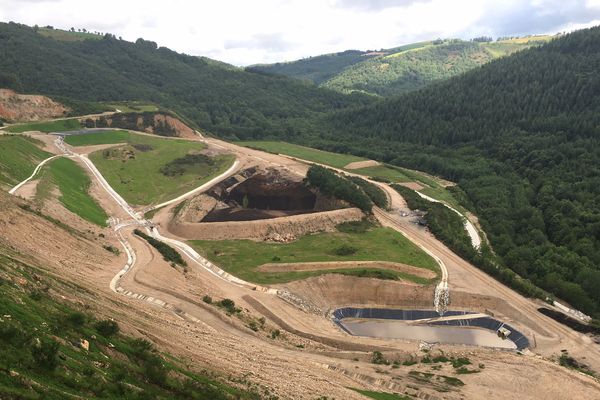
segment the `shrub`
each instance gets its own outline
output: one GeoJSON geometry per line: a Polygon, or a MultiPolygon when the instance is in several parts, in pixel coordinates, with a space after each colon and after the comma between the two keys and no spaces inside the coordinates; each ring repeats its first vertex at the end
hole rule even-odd
{"type": "Polygon", "coordinates": [[[135,228],[134,233],[138,236],[144,239],[161,253],[164,260],[168,262],[170,261],[185,267],[187,264],[183,259],[180,253],[176,250],[170,246],[165,243],[147,235],[140,230],[135,228]]]}
{"type": "Polygon", "coordinates": [[[202,299],[205,303],[210,304],[212,304],[212,297],[208,295],[204,295],[202,299]]]}
{"type": "Polygon", "coordinates": [[[222,300],[217,304],[221,307],[224,308],[227,312],[227,313],[231,314],[242,311],[240,309],[235,307],[235,302],[232,300],[227,298],[222,300]]]}
{"type": "Polygon", "coordinates": [[[68,315],[66,319],[69,324],[76,327],[80,327],[84,325],[86,321],[86,317],[83,313],[79,312],[73,312],[68,315]]]}
{"type": "Polygon", "coordinates": [[[58,363],[57,355],[59,348],[59,344],[52,340],[43,340],[39,342],[34,344],[31,349],[32,356],[37,367],[47,370],[53,370],[57,367],[58,363]]]}
{"type": "Polygon", "coordinates": [[[372,355],[371,361],[373,364],[384,365],[389,365],[389,361],[384,358],[383,354],[379,351],[374,351],[372,355]]]}
{"type": "Polygon", "coordinates": [[[278,329],[276,329],[271,332],[271,339],[275,339],[279,337],[281,334],[280,330],[278,329]]]}
{"type": "Polygon", "coordinates": [[[335,254],[341,256],[345,256],[355,254],[358,250],[357,248],[352,246],[346,245],[342,245],[335,250],[335,254]]]}
{"type": "Polygon", "coordinates": [[[347,178],[360,187],[373,203],[379,207],[384,209],[388,207],[388,198],[386,194],[383,189],[376,185],[362,178],[356,176],[352,176],[347,178]]]}
{"type": "Polygon", "coordinates": [[[352,205],[359,208],[365,212],[371,212],[373,204],[367,195],[355,184],[346,178],[339,175],[330,169],[319,166],[313,165],[308,169],[306,180],[308,184],[316,188],[325,195],[334,197],[338,199],[346,201],[352,205]]]}
{"type": "Polygon", "coordinates": [[[112,336],[118,333],[119,332],[119,328],[118,323],[112,320],[101,320],[103,321],[98,321],[95,325],[95,329],[103,336],[108,337],[112,336]]]}

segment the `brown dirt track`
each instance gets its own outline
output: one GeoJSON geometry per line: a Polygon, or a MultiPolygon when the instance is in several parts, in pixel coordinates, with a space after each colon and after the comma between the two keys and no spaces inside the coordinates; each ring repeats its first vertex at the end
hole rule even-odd
{"type": "MultiPolygon", "coordinates": [[[[51,272],[83,288],[70,296],[98,314],[113,317],[123,324],[127,332],[150,339],[161,348],[182,357],[194,368],[211,368],[270,387],[282,398],[313,399],[322,396],[349,399],[364,398],[346,387],[359,387],[373,390],[405,392],[429,399],[540,399],[599,398],[600,385],[591,378],[558,366],[549,360],[565,347],[575,357],[600,370],[597,345],[590,344],[590,340],[538,313],[535,303],[504,287],[451,252],[428,233],[398,216],[398,211],[406,206],[400,196],[390,192],[395,212],[377,214],[383,223],[399,229],[443,259],[449,270],[453,307],[492,312],[534,336],[537,344],[533,351],[543,356],[519,356],[508,352],[459,346],[435,346],[449,355],[468,356],[473,364],[484,363],[486,368],[479,373],[458,376],[466,385],[458,389],[451,387],[445,393],[430,384],[417,381],[409,375],[410,369],[452,376],[454,372],[445,366],[441,372],[431,371],[426,363],[395,369],[370,364],[370,351],[380,348],[389,359],[407,359],[418,353],[416,342],[353,337],[341,331],[324,316],[331,309],[344,305],[371,305],[430,308],[433,288],[371,279],[326,275],[281,285],[316,306],[321,311],[307,312],[280,298],[231,284],[188,261],[190,267],[187,273],[171,267],[146,243],[126,233],[138,256],[138,263],[122,282],[123,288],[167,301],[170,307],[166,309],[110,292],[108,283],[125,262],[124,255],[116,257],[105,251],[97,237],[78,238],[35,216],[15,207],[15,199],[0,194],[0,229],[11,234],[0,234],[0,244],[29,255],[51,272]],[[200,301],[205,293],[217,298],[231,298],[244,309],[244,315],[252,317],[266,316],[267,331],[252,332],[242,321],[200,301]],[[282,339],[268,339],[269,330],[277,327],[284,329],[282,339]],[[192,315],[202,322],[194,322],[180,315],[192,315]]],[[[306,172],[306,165],[281,157],[244,148],[209,138],[207,143],[236,153],[242,164],[282,165],[301,174],[306,172]]],[[[93,193],[110,214],[126,219],[124,214],[100,188],[93,186],[93,193]]],[[[160,223],[163,235],[168,236],[171,205],[159,211],[154,219],[160,223]]],[[[108,241],[118,246],[112,235],[107,235],[108,241]]]]}

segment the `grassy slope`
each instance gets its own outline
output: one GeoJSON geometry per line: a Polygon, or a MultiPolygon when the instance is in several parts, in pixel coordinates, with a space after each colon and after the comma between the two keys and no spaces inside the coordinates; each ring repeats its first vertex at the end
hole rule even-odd
{"type": "Polygon", "coordinates": [[[251,394],[237,390],[206,375],[200,375],[187,370],[182,362],[167,354],[161,354],[154,350],[143,350],[144,343],[122,334],[104,336],[95,329],[95,320],[91,316],[82,314],[71,305],[60,299],[60,294],[69,292],[69,297],[76,296],[79,289],[71,284],[67,285],[34,266],[21,263],[6,255],[11,250],[0,248],[0,315],[11,315],[10,319],[3,316],[0,328],[0,399],[33,399],[59,400],[70,398],[140,399],[144,398],[161,399],[207,399],[258,398],[251,394]],[[57,343],[57,353],[49,352],[49,360],[56,362],[56,368],[44,367],[50,364],[36,361],[35,355],[38,340],[44,344],[57,343]],[[76,344],[82,338],[90,341],[89,351],[82,350],[76,344]],[[80,324],[75,317],[84,317],[80,324]],[[198,397],[190,397],[192,392],[198,397]]]}
{"type": "Polygon", "coordinates": [[[485,43],[480,43],[461,41],[446,41],[441,44],[426,42],[400,48],[388,50],[386,55],[368,60],[352,65],[322,84],[323,86],[342,92],[358,91],[385,96],[393,95],[415,90],[437,80],[448,78],[462,73],[493,60],[530,47],[549,39],[547,37],[541,37],[536,40],[520,41],[516,40],[485,43]]]}
{"type": "Polygon", "coordinates": [[[90,179],[83,169],[72,160],[67,158],[58,158],[50,162],[44,169],[48,168],[48,176],[58,188],[61,194],[59,198],[60,202],[69,210],[84,219],[90,222],[103,227],[107,226],[108,215],[88,193],[91,183],[90,179]]]}
{"type": "Polygon", "coordinates": [[[146,205],[170,199],[182,194],[198,186],[219,174],[231,165],[233,161],[232,156],[226,155],[214,157],[215,164],[211,166],[206,164],[197,164],[185,173],[174,177],[165,176],[159,169],[171,161],[182,157],[191,152],[200,151],[205,148],[202,143],[180,140],[171,140],[119,131],[74,136],[66,139],[68,143],[76,145],[83,145],[109,143],[126,143],[130,145],[149,145],[152,149],[148,151],[139,151],[130,146],[125,147],[136,154],[134,159],[125,159],[117,155],[105,158],[105,151],[99,151],[91,154],[90,158],[108,181],[130,204],[141,205],[146,205]]]}
{"type": "Polygon", "coordinates": [[[409,400],[412,398],[405,396],[384,392],[366,391],[368,390],[351,389],[353,390],[365,396],[365,397],[377,400],[409,400]]]}
{"type": "Polygon", "coordinates": [[[43,28],[39,28],[38,33],[43,36],[52,38],[56,40],[69,42],[87,40],[98,40],[102,39],[103,35],[97,35],[92,33],[84,32],[74,32],[65,30],[57,29],[50,29],[45,27],[43,28]]]}
{"type": "Polygon", "coordinates": [[[346,154],[341,154],[328,152],[285,142],[269,141],[246,141],[235,143],[239,145],[262,150],[273,153],[279,153],[313,162],[319,163],[337,168],[342,168],[351,162],[362,161],[366,160],[363,158],[346,154]]]}
{"type": "Polygon", "coordinates": [[[65,120],[52,121],[40,122],[36,122],[13,125],[5,129],[9,132],[16,133],[20,133],[30,131],[53,132],[67,131],[72,130],[76,130],[81,128],[79,121],[76,119],[67,119],[65,120]]]}
{"type": "Polygon", "coordinates": [[[65,136],[65,141],[66,143],[72,146],[87,146],[103,144],[122,143],[127,143],[132,134],[126,131],[118,130],[111,131],[107,131],[89,134],[65,136]]]}
{"type": "Polygon", "coordinates": [[[17,184],[30,176],[38,163],[52,155],[38,148],[36,144],[41,144],[39,141],[22,136],[0,136],[0,185],[11,187],[17,184]]]}
{"type": "MultiPolygon", "coordinates": [[[[247,240],[213,241],[190,241],[191,245],[201,253],[230,273],[241,278],[252,282],[269,284],[289,281],[327,273],[333,273],[333,271],[279,272],[258,272],[254,268],[266,263],[324,262],[341,261],[392,261],[429,269],[438,272],[438,267],[434,260],[396,231],[388,228],[374,227],[363,233],[347,233],[343,232],[325,233],[304,236],[293,242],[285,244],[258,242],[247,240]],[[335,251],[344,245],[358,249],[355,254],[344,256],[337,255],[335,251]]],[[[427,281],[408,275],[403,274],[398,277],[422,283],[427,281]]],[[[338,272],[356,273],[349,269],[338,272]]]]}

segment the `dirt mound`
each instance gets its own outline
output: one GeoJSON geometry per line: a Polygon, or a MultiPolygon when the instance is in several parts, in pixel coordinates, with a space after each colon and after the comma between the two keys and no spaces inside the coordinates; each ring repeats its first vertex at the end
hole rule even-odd
{"type": "Polygon", "coordinates": [[[361,269],[370,268],[385,269],[397,271],[420,277],[427,279],[432,279],[437,275],[433,271],[400,263],[380,261],[344,261],[342,262],[317,262],[295,263],[269,263],[261,265],[257,269],[258,271],[269,272],[294,271],[306,271],[344,269],[361,269]]]}
{"type": "Polygon", "coordinates": [[[203,240],[235,240],[239,239],[270,240],[276,241],[280,237],[296,238],[304,234],[335,230],[335,226],[343,222],[361,220],[364,215],[359,209],[355,208],[344,209],[263,220],[195,223],[185,222],[178,219],[172,220],[167,229],[181,238],[203,240]]]}
{"type": "Polygon", "coordinates": [[[343,168],[348,169],[358,169],[377,166],[381,164],[380,163],[374,160],[364,160],[366,161],[361,161],[353,162],[348,164],[343,168]]]}
{"type": "Polygon", "coordinates": [[[47,97],[39,95],[28,95],[18,94],[11,90],[5,89],[0,89],[0,117],[9,122],[22,122],[42,120],[64,116],[70,109],[63,105],[54,101],[47,97]]]}

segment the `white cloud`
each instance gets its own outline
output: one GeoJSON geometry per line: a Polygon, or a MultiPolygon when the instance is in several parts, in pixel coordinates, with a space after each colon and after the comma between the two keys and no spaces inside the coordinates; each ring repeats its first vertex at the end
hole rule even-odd
{"type": "Polygon", "coordinates": [[[494,36],[553,32],[586,26],[600,19],[600,0],[360,0],[237,0],[203,1],[110,0],[96,1],[72,0],[0,0],[0,20],[68,28],[73,27],[112,33],[132,41],[140,37],[188,54],[203,55],[239,65],[292,60],[312,55],[351,49],[378,49],[439,37],[457,37],[468,38],[485,34],[494,36]]]}

